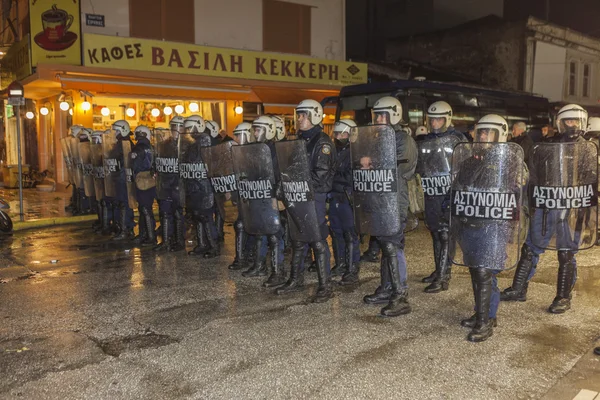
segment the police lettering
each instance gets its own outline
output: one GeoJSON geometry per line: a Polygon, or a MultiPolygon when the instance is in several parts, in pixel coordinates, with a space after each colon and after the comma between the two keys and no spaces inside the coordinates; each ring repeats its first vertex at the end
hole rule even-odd
{"type": "Polygon", "coordinates": [[[235,175],[231,175],[216,177],[211,178],[211,182],[215,193],[227,193],[232,192],[237,190],[236,180],[235,179],[235,175]]]}
{"type": "Polygon", "coordinates": [[[207,179],[207,169],[205,163],[180,163],[179,165],[180,177],[183,179],[191,179],[196,180],[207,179]]]}
{"type": "Polygon", "coordinates": [[[396,191],[396,169],[383,169],[379,170],[373,169],[360,169],[358,170],[353,170],[354,192],[372,192],[377,193],[392,192],[396,191]]]}
{"type": "Polygon", "coordinates": [[[160,173],[173,174],[179,174],[179,167],[177,158],[156,158],[156,171],[160,173]]]}
{"type": "Polygon", "coordinates": [[[308,202],[309,200],[310,189],[307,181],[294,181],[290,182],[282,182],[283,189],[285,198],[289,203],[298,202],[308,202]]]}
{"type": "Polygon", "coordinates": [[[120,164],[117,159],[105,159],[103,160],[104,164],[105,174],[108,174],[122,170],[120,164]]]}
{"type": "Polygon", "coordinates": [[[271,181],[267,180],[261,180],[257,181],[241,181],[238,183],[239,189],[239,194],[241,199],[245,200],[268,199],[272,197],[272,185],[271,181]]]}
{"type": "Polygon", "coordinates": [[[128,168],[126,168],[125,171],[126,177],[126,181],[131,183],[132,181],[133,172],[132,169],[128,168]]]}
{"type": "Polygon", "coordinates": [[[103,167],[94,167],[93,170],[93,174],[95,179],[103,179],[105,178],[105,174],[104,169],[103,167]]]}
{"type": "Polygon", "coordinates": [[[92,175],[93,171],[93,167],[92,164],[84,164],[82,165],[83,171],[84,176],[88,176],[92,175]]]}
{"type": "Polygon", "coordinates": [[[476,192],[464,191],[456,191],[453,195],[452,210],[454,216],[497,220],[509,220],[518,219],[518,208],[517,197],[515,193],[476,192]]]}
{"type": "Polygon", "coordinates": [[[552,209],[575,209],[591,207],[597,205],[597,195],[595,185],[591,184],[563,187],[556,187],[534,186],[532,192],[532,203],[535,208],[552,209]]]}
{"type": "Polygon", "coordinates": [[[428,177],[421,177],[422,186],[425,196],[431,197],[436,196],[442,196],[447,194],[449,190],[451,183],[450,175],[440,175],[442,176],[428,177]]]}

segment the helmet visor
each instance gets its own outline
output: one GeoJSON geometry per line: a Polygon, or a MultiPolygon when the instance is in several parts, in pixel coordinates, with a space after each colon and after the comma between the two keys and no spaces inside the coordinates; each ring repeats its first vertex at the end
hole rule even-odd
{"type": "Polygon", "coordinates": [[[500,133],[499,129],[486,127],[484,128],[480,128],[475,130],[474,141],[477,142],[486,142],[490,143],[494,142],[498,142],[500,133]]]}
{"type": "Polygon", "coordinates": [[[437,133],[442,133],[446,131],[446,117],[433,117],[427,116],[427,126],[430,132],[437,133]]]}

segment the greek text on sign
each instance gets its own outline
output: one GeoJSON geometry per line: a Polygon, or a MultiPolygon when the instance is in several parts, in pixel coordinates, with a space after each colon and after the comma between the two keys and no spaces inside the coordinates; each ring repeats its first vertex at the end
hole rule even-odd
{"type": "Polygon", "coordinates": [[[104,159],[104,163],[105,173],[108,174],[122,170],[120,164],[117,159],[104,159]]]}
{"type": "Polygon", "coordinates": [[[587,185],[561,187],[533,186],[532,195],[533,204],[535,208],[554,209],[574,209],[591,207],[597,205],[597,196],[596,189],[594,184],[585,184],[587,185]]]}
{"type": "Polygon", "coordinates": [[[248,200],[267,199],[272,198],[272,191],[273,187],[270,180],[259,180],[257,181],[239,181],[238,185],[239,189],[239,194],[240,198],[244,200],[248,200]]]}
{"type": "Polygon", "coordinates": [[[232,192],[237,190],[235,175],[230,175],[218,177],[211,178],[211,182],[215,193],[227,193],[232,192]]]}
{"type": "Polygon", "coordinates": [[[355,192],[369,193],[373,192],[377,193],[392,192],[397,192],[396,177],[396,169],[358,169],[353,171],[353,186],[355,192]]]}
{"type": "Polygon", "coordinates": [[[282,182],[283,187],[284,195],[287,201],[291,203],[298,202],[307,202],[311,200],[310,195],[310,191],[309,186],[307,181],[294,181],[292,182],[282,182]]]}
{"type": "Polygon", "coordinates": [[[179,166],[177,158],[156,158],[155,163],[156,167],[156,171],[160,173],[175,174],[179,173],[179,166]]]}
{"type": "Polygon", "coordinates": [[[180,177],[183,179],[190,179],[194,180],[207,179],[207,169],[206,164],[202,163],[179,163],[179,167],[180,177]]]}
{"type": "Polygon", "coordinates": [[[513,220],[518,218],[518,208],[517,195],[513,193],[477,192],[469,191],[455,191],[453,194],[452,210],[454,215],[460,217],[500,220],[513,220]]]}
{"type": "Polygon", "coordinates": [[[437,196],[442,196],[447,194],[450,188],[451,182],[450,175],[440,175],[442,176],[428,177],[421,177],[421,181],[423,190],[425,195],[430,197],[437,196]]]}
{"type": "Polygon", "coordinates": [[[164,41],[90,34],[85,34],[84,47],[84,65],[87,66],[157,72],[164,72],[219,77],[320,84],[343,86],[367,82],[367,65],[362,63],[319,59],[310,57],[213,47],[164,41]]]}

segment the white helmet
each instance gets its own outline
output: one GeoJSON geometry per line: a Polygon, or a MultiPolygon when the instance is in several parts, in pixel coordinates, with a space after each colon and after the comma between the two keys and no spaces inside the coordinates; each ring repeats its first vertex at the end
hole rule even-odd
{"type": "Polygon", "coordinates": [[[136,137],[136,139],[139,137],[145,137],[148,141],[149,139],[150,142],[152,133],[151,131],[148,127],[143,125],[138,125],[134,131],[134,133],[136,137]]]}
{"type": "Polygon", "coordinates": [[[333,129],[333,136],[336,137],[338,133],[339,134],[346,132],[350,134],[351,129],[357,126],[357,125],[354,120],[350,119],[339,119],[341,120],[335,122],[333,129]]]}
{"type": "Polygon", "coordinates": [[[301,101],[294,111],[297,113],[306,113],[311,124],[315,126],[321,123],[323,119],[323,108],[320,103],[316,101],[311,99],[301,101]]]}
{"type": "Polygon", "coordinates": [[[495,114],[488,114],[480,119],[475,126],[474,142],[506,142],[508,135],[508,122],[502,117],[495,114]],[[491,136],[490,133],[494,133],[494,136],[491,136]],[[481,137],[485,135],[485,138],[481,137]]]}
{"type": "Polygon", "coordinates": [[[390,125],[395,125],[399,123],[402,119],[402,106],[399,100],[391,96],[386,96],[377,100],[374,105],[372,110],[373,116],[373,123],[376,123],[376,118],[377,114],[381,114],[386,113],[388,116],[388,121],[390,125]]]}
{"type": "Polygon", "coordinates": [[[437,101],[430,105],[427,111],[427,125],[430,131],[434,133],[441,133],[446,132],[451,124],[453,112],[451,106],[447,102],[443,101],[437,101]],[[431,121],[432,118],[444,118],[445,120],[444,124],[439,128],[433,128],[431,121]]]}
{"type": "Polygon", "coordinates": [[[237,125],[233,132],[234,138],[237,143],[241,145],[250,143],[254,142],[254,137],[252,133],[252,124],[246,122],[237,125]]]}
{"type": "Polygon", "coordinates": [[[253,121],[252,125],[254,136],[257,142],[263,142],[267,140],[271,140],[275,137],[276,133],[275,123],[272,118],[264,115],[259,117],[253,121]]]}
{"type": "Polygon", "coordinates": [[[286,136],[286,132],[284,120],[279,116],[275,115],[271,116],[275,124],[276,138],[277,142],[283,140],[286,136]]]}
{"type": "Polygon", "coordinates": [[[81,125],[72,125],[69,130],[69,134],[73,137],[78,137],[79,134],[83,128],[83,126],[81,125]]]}
{"type": "Polygon", "coordinates": [[[580,134],[587,128],[588,112],[580,106],[575,104],[568,104],[560,109],[556,117],[556,124],[559,134],[580,134]],[[575,121],[568,123],[566,121],[575,121]]]}
{"type": "Polygon", "coordinates": [[[211,120],[207,120],[205,126],[209,129],[210,135],[213,139],[214,138],[218,137],[220,128],[217,122],[211,120]]]}
{"type": "Polygon", "coordinates": [[[587,127],[586,132],[595,132],[600,133],[600,118],[598,117],[591,117],[588,119],[588,123],[587,127]]]}
{"type": "Polygon", "coordinates": [[[179,116],[175,116],[170,120],[169,124],[170,128],[171,131],[175,131],[179,133],[184,133],[185,131],[184,126],[185,118],[182,116],[177,115],[179,116]]]}
{"type": "Polygon", "coordinates": [[[117,138],[120,136],[124,138],[126,138],[130,136],[131,132],[130,126],[128,122],[124,120],[119,120],[115,122],[114,122],[112,126],[112,129],[115,133],[117,138]]]}
{"type": "Polygon", "coordinates": [[[424,126],[418,126],[416,130],[415,136],[427,135],[428,133],[427,128],[424,126]]]}
{"type": "MultiPolygon", "coordinates": [[[[190,133],[204,133],[206,126],[204,119],[198,115],[192,115],[188,117],[183,121],[183,127],[185,132],[190,133]]],[[[173,120],[177,118],[184,118],[180,116],[175,116],[171,121],[171,125],[173,124],[173,120]]]]}
{"type": "Polygon", "coordinates": [[[79,132],[78,137],[80,140],[87,141],[91,141],[91,135],[93,131],[91,129],[87,128],[82,128],[79,132]]]}
{"type": "Polygon", "coordinates": [[[91,142],[94,144],[102,144],[102,136],[107,132],[105,131],[100,131],[96,130],[98,131],[93,131],[91,135],[91,142]]]}

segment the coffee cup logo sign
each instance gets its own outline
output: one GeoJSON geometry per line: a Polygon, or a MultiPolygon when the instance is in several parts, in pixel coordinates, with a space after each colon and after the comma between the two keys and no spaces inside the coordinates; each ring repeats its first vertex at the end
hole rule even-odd
{"type": "Polygon", "coordinates": [[[30,0],[30,20],[33,37],[32,46],[32,65],[47,62],[63,64],[80,64],[81,60],[80,49],[80,7],[79,0],[30,0]]]}

